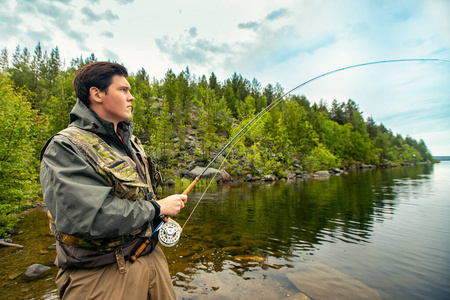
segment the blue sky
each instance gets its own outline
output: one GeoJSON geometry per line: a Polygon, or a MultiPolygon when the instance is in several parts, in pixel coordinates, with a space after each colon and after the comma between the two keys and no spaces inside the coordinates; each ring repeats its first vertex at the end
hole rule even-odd
{"type": "MultiPolygon", "coordinates": [[[[151,77],[161,79],[169,68],[177,74],[188,67],[195,76],[210,75],[213,71],[221,82],[236,72],[251,81],[254,77],[263,85],[279,83],[286,91],[309,79],[326,72],[352,65],[375,61],[398,59],[437,59],[450,60],[450,1],[444,0],[370,1],[366,0],[288,1],[251,0],[247,1],[191,1],[105,0],[0,0],[0,48],[7,48],[11,55],[17,45],[33,51],[38,41],[48,51],[58,46],[62,58],[69,64],[71,59],[80,56],[86,57],[93,53],[101,60],[111,59],[123,63],[132,73],[144,67],[151,77]]],[[[330,103],[335,99],[341,102],[351,99],[358,103],[365,118],[372,116],[375,120],[403,136],[409,135],[417,140],[423,139],[433,155],[450,155],[450,63],[424,62],[405,62],[370,66],[343,71],[320,79],[299,89],[295,93],[304,95],[312,102],[323,100],[330,103]]]]}

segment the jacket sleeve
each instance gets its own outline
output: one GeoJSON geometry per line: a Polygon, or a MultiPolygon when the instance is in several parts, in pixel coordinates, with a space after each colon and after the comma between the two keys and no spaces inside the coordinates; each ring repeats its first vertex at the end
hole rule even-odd
{"type": "Polygon", "coordinates": [[[40,173],[40,178],[44,200],[55,222],[56,227],[60,232],[86,239],[111,238],[127,235],[152,220],[159,209],[157,204],[149,201],[132,201],[115,197],[112,188],[101,175],[97,173],[80,151],[65,137],[56,135],[48,145],[43,154],[40,173]]]}

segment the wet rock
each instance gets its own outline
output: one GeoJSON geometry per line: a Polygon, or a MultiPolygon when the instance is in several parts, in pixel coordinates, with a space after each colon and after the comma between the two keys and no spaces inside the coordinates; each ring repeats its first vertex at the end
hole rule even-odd
{"type": "Polygon", "coordinates": [[[42,264],[34,264],[30,266],[25,273],[26,276],[29,277],[35,277],[39,276],[50,269],[50,267],[41,265],[42,264]]]}
{"type": "Polygon", "coordinates": [[[290,272],[286,274],[287,277],[301,292],[306,294],[313,299],[365,299],[381,300],[381,297],[377,291],[369,287],[364,283],[329,266],[314,262],[304,264],[303,270],[296,272],[290,272]]]}
{"type": "Polygon", "coordinates": [[[234,256],[234,259],[241,261],[256,262],[264,262],[265,260],[265,258],[261,256],[251,255],[237,255],[239,256],[234,256]]]}
{"type": "Polygon", "coordinates": [[[286,169],[285,173],[288,179],[292,179],[295,178],[296,175],[291,172],[287,170],[286,169]]]}
{"type": "Polygon", "coordinates": [[[7,277],[11,280],[13,280],[17,278],[22,275],[22,272],[16,272],[11,274],[7,277]]]}
{"type": "MultiPolygon", "coordinates": [[[[231,179],[231,177],[226,171],[222,170],[218,170],[213,168],[209,168],[202,176],[202,178],[213,178],[213,176],[216,181],[226,181],[231,179]]],[[[192,179],[194,179],[198,176],[203,172],[204,168],[202,167],[197,166],[192,170],[188,172],[186,176],[192,179]]]]}
{"type": "Polygon", "coordinates": [[[318,171],[315,173],[321,177],[328,176],[330,176],[330,173],[327,171],[323,171],[324,170],[320,171],[318,171]]]}
{"type": "Polygon", "coordinates": [[[263,179],[266,181],[275,181],[277,179],[275,175],[271,174],[267,175],[264,175],[263,179]]]}

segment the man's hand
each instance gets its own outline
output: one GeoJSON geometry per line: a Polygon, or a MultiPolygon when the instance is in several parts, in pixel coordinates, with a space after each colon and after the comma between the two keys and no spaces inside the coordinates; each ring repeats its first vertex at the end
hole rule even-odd
{"type": "Polygon", "coordinates": [[[182,232],[182,228],[179,223],[169,217],[168,216],[167,222],[170,222],[176,224],[179,228],[180,229],[180,233],[182,232]]]}
{"type": "Polygon", "coordinates": [[[187,195],[177,194],[175,194],[162,199],[158,201],[157,201],[160,206],[160,215],[173,216],[179,213],[182,208],[184,208],[185,204],[187,201],[187,195]]]}

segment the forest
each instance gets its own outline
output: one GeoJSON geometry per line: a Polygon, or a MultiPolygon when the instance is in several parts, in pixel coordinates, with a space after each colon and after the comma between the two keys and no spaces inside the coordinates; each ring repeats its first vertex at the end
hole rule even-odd
{"type": "MultiPolygon", "coordinates": [[[[329,170],[335,168],[347,168],[365,164],[381,167],[434,161],[424,141],[417,141],[409,136],[403,137],[378,123],[371,117],[364,118],[357,103],[350,99],[346,102],[333,101],[330,105],[323,101],[312,103],[303,95],[289,94],[256,122],[234,145],[223,167],[234,179],[242,179],[248,174],[259,176],[271,173],[279,178],[287,177],[285,172],[329,170]]],[[[170,68],[162,79],[151,78],[144,67],[128,77],[134,99],[133,110],[134,134],[141,139],[147,152],[158,164],[165,178],[177,179],[192,165],[209,162],[226,143],[256,115],[284,94],[284,88],[278,84],[263,87],[257,79],[249,80],[236,73],[220,83],[214,73],[197,77],[187,69],[176,75],[170,68]]],[[[0,237],[6,235],[18,220],[16,213],[34,205],[41,200],[39,179],[40,151],[50,137],[68,125],[69,114],[76,101],[72,80],[77,69],[98,59],[93,54],[86,58],[81,57],[72,59],[68,65],[61,60],[58,47],[47,52],[38,43],[33,52],[18,45],[10,55],[7,48],[2,48],[0,56],[0,99],[2,109],[0,115],[0,181],[0,237]]]]}

